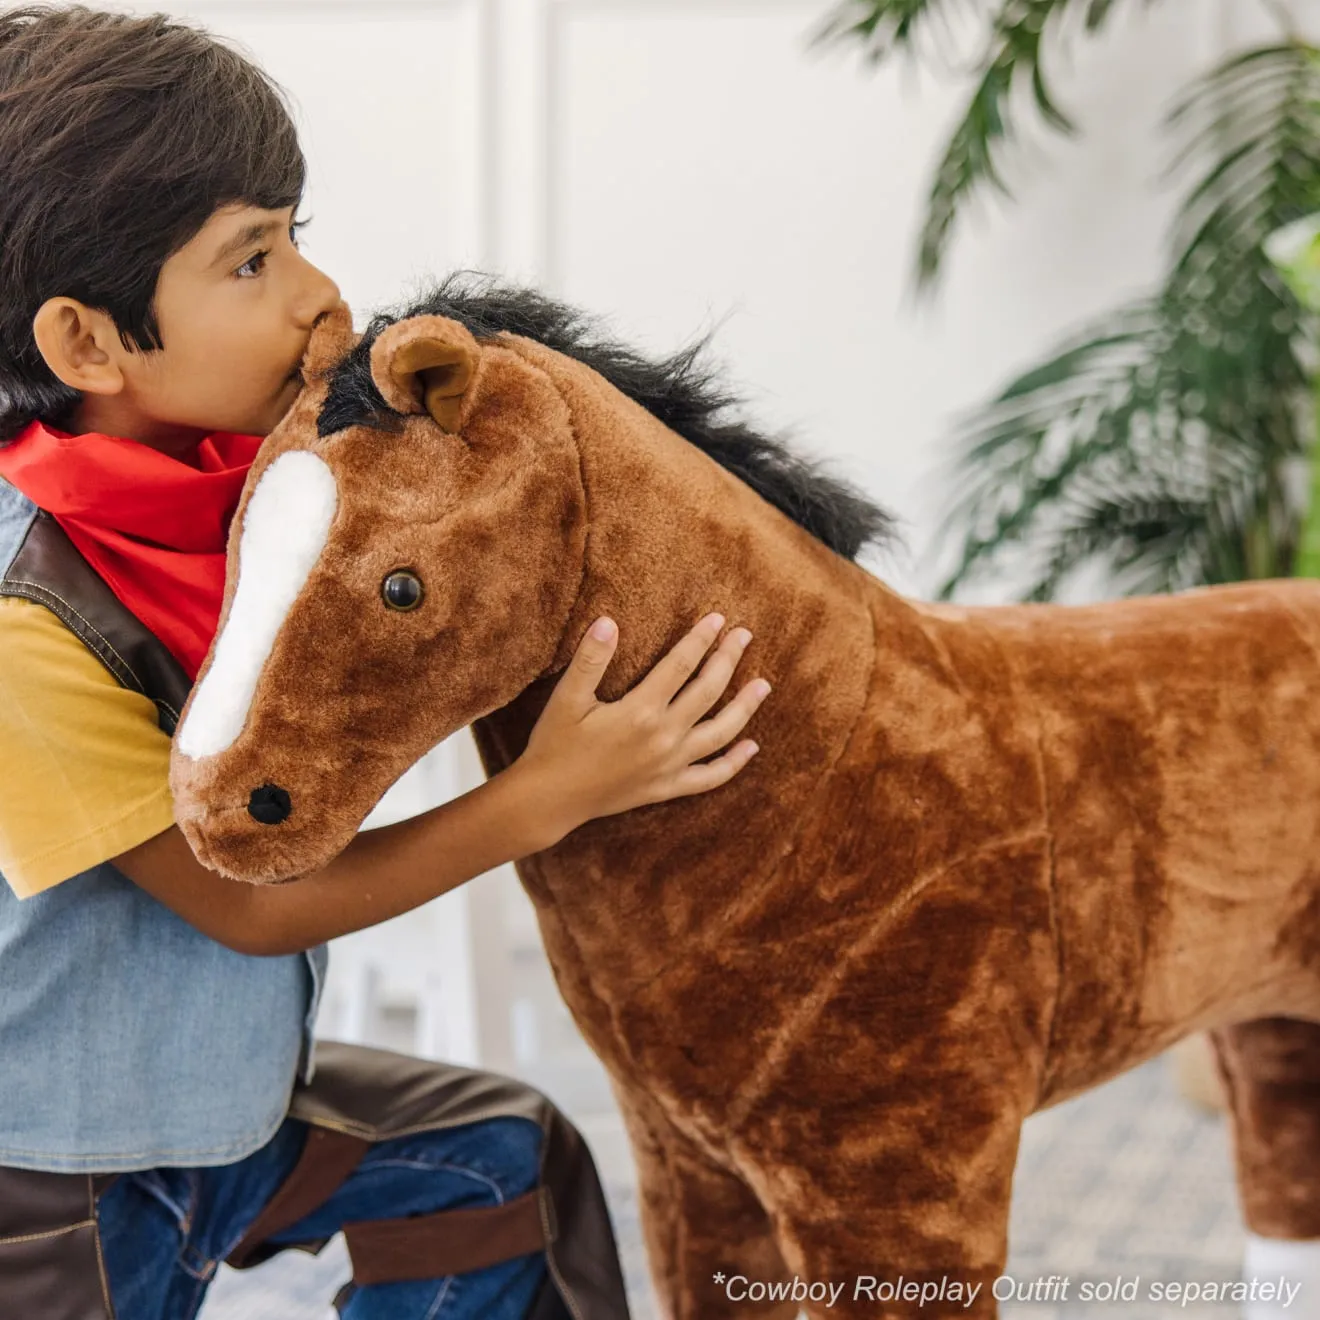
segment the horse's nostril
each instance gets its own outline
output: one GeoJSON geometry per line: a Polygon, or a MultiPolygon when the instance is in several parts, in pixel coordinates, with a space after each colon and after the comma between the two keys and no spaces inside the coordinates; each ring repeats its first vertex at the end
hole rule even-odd
{"type": "Polygon", "coordinates": [[[291,799],[289,793],[281,787],[268,783],[252,790],[249,798],[248,811],[253,818],[263,824],[276,825],[287,819],[291,812],[291,799]]]}

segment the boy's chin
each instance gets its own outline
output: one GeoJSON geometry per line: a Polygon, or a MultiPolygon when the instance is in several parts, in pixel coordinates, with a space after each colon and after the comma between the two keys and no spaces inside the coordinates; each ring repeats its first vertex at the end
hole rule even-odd
{"type": "Polygon", "coordinates": [[[251,433],[268,435],[288,413],[301,392],[304,385],[300,377],[288,381],[272,403],[270,413],[263,428],[251,433]]]}

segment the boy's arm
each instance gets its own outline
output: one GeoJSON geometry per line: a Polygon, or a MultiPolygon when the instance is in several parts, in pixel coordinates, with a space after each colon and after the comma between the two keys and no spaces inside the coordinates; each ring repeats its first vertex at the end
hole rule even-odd
{"type": "Polygon", "coordinates": [[[258,886],[223,877],[198,863],[177,825],[115,859],[118,869],[195,928],[237,952],[255,955],[295,953],[406,912],[488,870],[551,845],[563,834],[546,817],[534,780],[516,765],[464,795],[409,820],[359,834],[325,869],[283,885],[258,886]]]}
{"type": "Polygon", "coordinates": [[[318,872],[282,885],[256,886],[222,877],[198,863],[176,826],[113,859],[124,874],[204,934],[239,952],[258,955],[290,954],[401,914],[498,865],[551,846],[588,819],[711,789],[730,780],[750,759],[757,745],[746,740],[704,764],[740,732],[770,689],[760,680],[749,683],[711,719],[702,719],[726,689],[751,634],[736,628],[688,683],[724,622],[711,615],[687,635],[622,700],[601,704],[594,695],[618,641],[616,629],[603,639],[589,633],[552,693],[522,756],[503,772],[459,798],[398,824],[358,834],[337,858],[318,872]]]}

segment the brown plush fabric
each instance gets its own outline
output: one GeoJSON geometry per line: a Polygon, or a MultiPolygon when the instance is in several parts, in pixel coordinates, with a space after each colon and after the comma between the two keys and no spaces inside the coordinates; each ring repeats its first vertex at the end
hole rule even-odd
{"type": "MultiPolygon", "coordinates": [[[[341,501],[331,538],[268,657],[242,733],[227,751],[195,761],[176,753],[173,778],[179,821],[201,860],[230,875],[267,882],[312,870],[343,848],[384,789],[431,745],[471,722],[489,772],[518,756],[552,682],[597,614],[619,620],[621,643],[601,695],[617,698],[703,613],[717,608],[756,634],[742,669],[767,676],[776,691],[749,728],[763,749],[745,772],[719,791],[593,822],[520,866],[561,991],[619,1093],[640,1169],[647,1240],[661,1297],[674,1320],[789,1318],[793,1305],[726,1301],[714,1273],[848,1282],[840,1301],[810,1316],[995,1315],[988,1283],[1004,1266],[1010,1185],[1022,1118],[1144,1060],[1191,1031],[1214,1027],[1234,1101],[1247,1217],[1259,1233],[1320,1235],[1320,931],[1320,720],[1316,702],[1320,583],[1280,581],[1088,606],[959,607],[908,601],[828,549],[582,364],[508,334],[476,344],[465,328],[433,316],[382,335],[371,360],[382,393],[411,412],[398,435],[363,426],[317,438],[325,381],[316,377],[261,454],[252,481],[282,452],[309,449],[333,467],[341,501]],[[976,1302],[917,1307],[854,1296],[855,1277],[980,1281],[976,1302]],[[436,393],[453,436],[423,410],[427,381],[400,380],[393,354],[407,345],[413,362],[467,363],[464,396],[436,393]],[[399,566],[423,578],[426,602],[410,614],[383,609],[379,583],[399,566]],[[290,791],[292,816],[272,828],[244,810],[251,788],[269,781],[290,791]]],[[[332,364],[353,342],[344,319],[319,331],[312,361],[332,364]]]]}

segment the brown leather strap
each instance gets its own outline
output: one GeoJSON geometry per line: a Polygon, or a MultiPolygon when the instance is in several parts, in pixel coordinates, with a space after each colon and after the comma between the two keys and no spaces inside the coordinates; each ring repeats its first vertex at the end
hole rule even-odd
{"type": "Polygon", "coordinates": [[[313,1082],[295,1092],[290,1114],[303,1121],[353,1131],[374,1142],[423,1131],[437,1131],[500,1117],[520,1117],[534,1122],[544,1134],[539,1184],[545,1213],[545,1253],[556,1295],[567,1302],[558,1306],[549,1296],[533,1315],[538,1320],[627,1320],[630,1311],[604,1192],[591,1155],[580,1133],[544,1095],[513,1079],[358,1046],[318,1041],[313,1082]]]}
{"type": "Polygon", "coordinates": [[[175,657],[118,598],[82,557],[57,522],[45,512],[38,512],[0,585],[0,595],[24,597],[48,608],[91,650],[122,686],[146,695],[156,704],[161,728],[172,736],[192,683],[175,657]]]}
{"type": "MultiPolygon", "coordinates": [[[[289,1181],[317,1176],[306,1166],[323,1158],[336,1166],[318,1178],[313,1196],[280,1190],[229,1259],[229,1264],[249,1268],[283,1249],[269,1244],[269,1234],[287,1227],[331,1194],[356,1165],[349,1147],[329,1139],[346,1136],[365,1145],[423,1132],[436,1132],[496,1118],[522,1118],[534,1122],[544,1135],[539,1184],[534,1192],[504,1206],[344,1226],[356,1273],[335,1304],[342,1305],[354,1289],[368,1281],[387,1282],[461,1274],[521,1255],[544,1251],[549,1283],[528,1320],[626,1320],[630,1312],[603,1189],[587,1147],[576,1129],[545,1096],[512,1079],[364,1047],[318,1041],[313,1080],[296,1088],[289,1114],[320,1134],[289,1181]]],[[[326,1239],[290,1244],[315,1253],[330,1238],[326,1239]]]]}
{"type": "Polygon", "coordinates": [[[351,1134],[323,1128],[310,1128],[299,1160],[293,1171],[251,1225],[227,1258],[227,1263],[234,1268],[243,1268],[266,1240],[288,1228],[325,1203],[357,1166],[371,1143],[351,1134]]]}
{"type": "Polygon", "coordinates": [[[360,1286],[387,1282],[425,1280],[480,1270],[523,1255],[542,1252],[547,1244],[541,1192],[535,1190],[500,1206],[444,1211],[424,1216],[345,1223],[343,1230],[353,1268],[353,1282],[360,1286]]]}

